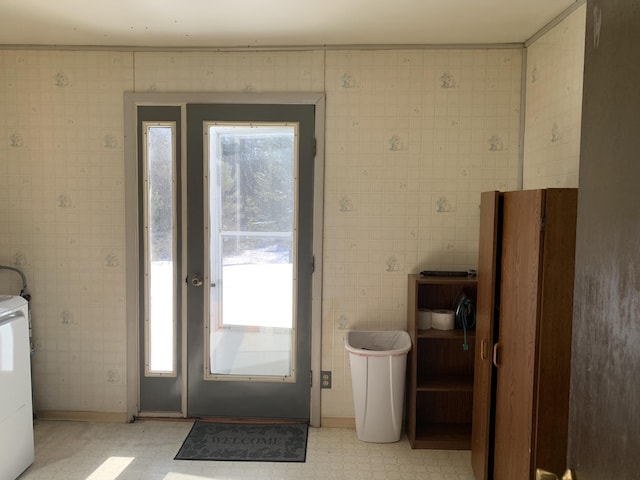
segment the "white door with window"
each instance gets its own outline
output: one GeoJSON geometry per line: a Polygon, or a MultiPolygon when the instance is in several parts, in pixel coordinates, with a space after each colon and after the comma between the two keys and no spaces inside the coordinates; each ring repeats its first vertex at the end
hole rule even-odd
{"type": "Polygon", "coordinates": [[[295,418],[309,420],[310,411],[314,198],[315,104],[222,104],[200,103],[171,107],[137,106],[139,174],[140,248],[140,413],[181,412],[191,417],[295,418]]]}

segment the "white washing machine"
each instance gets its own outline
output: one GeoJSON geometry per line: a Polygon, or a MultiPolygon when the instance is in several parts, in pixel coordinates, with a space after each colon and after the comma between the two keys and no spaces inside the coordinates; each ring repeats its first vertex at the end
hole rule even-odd
{"type": "Polygon", "coordinates": [[[18,296],[0,296],[0,480],[14,480],[34,462],[34,446],[29,331],[28,306],[26,300],[18,296]]]}

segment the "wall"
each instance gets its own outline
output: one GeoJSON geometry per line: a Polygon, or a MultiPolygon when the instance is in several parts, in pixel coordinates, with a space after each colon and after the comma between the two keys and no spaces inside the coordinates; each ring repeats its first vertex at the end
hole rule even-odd
{"type": "MultiPolygon", "coordinates": [[[[125,224],[123,130],[123,91],[207,91],[250,92],[325,91],[327,98],[326,125],[325,234],[322,354],[322,367],[333,371],[333,389],[323,391],[322,412],[323,417],[353,417],[350,377],[342,336],[350,328],[404,328],[406,311],[406,275],[424,269],[465,269],[476,266],[480,191],[519,189],[519,156],[521,49],[419,49],[387,50],[229,53],[0,50],[0,216],[0,262],[25,270],[33,297],[35,403],[39,410],[126,412],[125,224]]],[[[0,271],[0,292],[17,293],[19,285],[10,273],[0,271]]]]}
{"type": "Polygon", "coordinates": [[[582,99],[582,77],[584,61],[584,48],[586,4],[582,4],[566,18],[527,47],[527,61],[523,187],[529,189],[555,187],[578,187],[582,99]]]}
{"type": "MultiPolygon", "coordinates": [[[[44,51],[5,51],[0,53],[0,229],[0,263],[18,267],[25,271],[32,296],[32,314],[35,331],[34,382],[35,402],[38,408],[69,410],[125,411],[125,329],[124,246],[123,109],[122,93],[135,85],[132,53],[83,53],[44,51]]],[[[2,293],[18,294],[17,276],[1,271],[2,293]]]]}
{"type": "Polygon", "coordinates": [[[327,150],[325,208],[325,234],[322,369],[334,371],[332,390],[322,390],[322,416],[353,416],[351,382],[348,359],[344,354],[343,335],[347,329],[406,328],[406,275],[426,269],[465,269],[477,266],[480,191],[519,189],[519,141],[521,52],[517,50],[428,51],[332,52],[327,53],[327,150]]]}

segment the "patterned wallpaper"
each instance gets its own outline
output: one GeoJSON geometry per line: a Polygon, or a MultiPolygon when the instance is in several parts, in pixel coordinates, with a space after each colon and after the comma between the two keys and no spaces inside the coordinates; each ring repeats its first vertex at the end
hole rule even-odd
{"type": "Polygon", "coordinates": [[[578,187],[582,99],[582,79],[584,60],[586,4],[583,4],[559,24],[529,46],[527,56],[526,100],[523,186],[528,189],[552,187],[578,187]]]}
{"type": "MultiPolygon", "coordinates": [[[[0,263],[18,266],[26,272],[33,297],[35,402],[40,410],[126,412],[125,291],[125,226],[123,124],[123,91],[326,92],[325,242],[322,347],[322,368],[333,370],[333,389],[322,391],[322,416],[353,417],[349,365],[342,341],[345,330],[352,328],[405,328],[406,309],[406,275],[427,268],[465,269],[476,266],[480,191],[519,189],[520,78],[522,57],[520,49],[419,49],[362,51],[143,53],[126,52],[0,51],[0,224],[0,263]]],[[[10,273],[0,271],[0,293],[17,293],[19,285],[10,273]]]]}
{"type": "MultiPolygon", "coordinates": [[[[0,225],[0,263],[24,269],[32,295],[32,315],[35,332],[34,380],[35,401],[40,409],[124,411],[126,398],[125,370],[125,341],[124,236],[123,91],[133,89],[133,57],[131,53],[75,53],[24,51],[0,52],[0,225]]],[[[0,292],[15,294],[20,290],[17,276],[0,271],[0,292]]]]}
{"type": "Polygon", "coordinates": [[[345,51],[327,53],[326,74],[327,95],[324,286],[323,297],[323,369],[333,370],[333,388],[322,392],[322,416],[353,415],[349,359],[344,354],[343,335],[349,329],[406,329],[406,294],[407,274],[426,269],[465,269],[476,266],[480,191],[519,188],[518,169],[521,52],[517,50],[410,50],[369,52],[345,51]]]}

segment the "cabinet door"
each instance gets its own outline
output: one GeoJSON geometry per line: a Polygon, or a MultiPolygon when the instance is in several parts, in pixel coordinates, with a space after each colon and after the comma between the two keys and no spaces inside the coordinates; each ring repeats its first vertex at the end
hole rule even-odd
{"type": "Polygon", "coordinates": [[[545,220],[541,274],[536,368],[536,408],[534,413],[533,452],[533,467],[561,473],[567,466],[566,460],[569,405],[569,396],[575,255],[577,196],[577,189],[551,189],[545,191],[545,220]]]}
{"type": "Polygon", "coordinates": [[[476,316],[476,349],[473,394],[472,449],[472,466],[476,480],[487,480],[489,475],[490,454],[491,450],[492,401],[494,380],[491,356],[494,336],[494,322],[497,312],[496,308],[499,297],[496,293],[496,287],[499,283],[500,253],[500,233],[502,193],[498,192],[483,192],[481,199],[478,274],[478,294],[476,316]]]}
{"type": "Polygon", "coordinates": [[[532,452],[532,423],[534,403],[534,377],[539,291],[543,192],[539,190],[508,192],[504,194],[503,220],[499,334],[498,342],[494,347],[494,359],[497,365],[497,378],[494,459],[494,480],[529,479],[532,474],[531,458],[532,452]]]}

